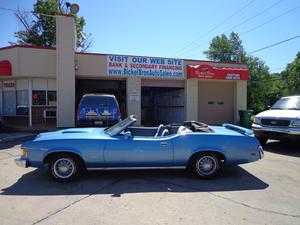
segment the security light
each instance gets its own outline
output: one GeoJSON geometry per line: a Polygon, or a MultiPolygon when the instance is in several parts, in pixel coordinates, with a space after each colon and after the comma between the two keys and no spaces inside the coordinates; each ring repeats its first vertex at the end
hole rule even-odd
{"type": "Polygon", "coordinates": [[[72,4],[70,7],[70,13],[73,14],[77,14],[79,10],[79,5],[77,4],[72,4]]]}

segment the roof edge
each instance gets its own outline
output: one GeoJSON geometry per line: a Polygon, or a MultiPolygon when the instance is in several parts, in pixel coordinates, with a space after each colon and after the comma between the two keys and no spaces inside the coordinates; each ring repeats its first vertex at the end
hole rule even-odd
{"type": "MultiPolygon", "coordinates": [[[[0,51],[3,50],[15,48],[26,48],[39,49],[52,50],[56,50],[56,48],[54,47],[41,46],[27,45],[10,45],[12,46],[8,46],[0,48],[0,51]]],[[[99,55],[103,56],[112,55],[133,56],[144,57],[163,58],[168,58],[170,57],[165,57],[149,56],[135,55],[117,54],[100,53],[86,52],[75,52],[75,54],[82,55],[99,55]]],[[[185,61],[200,62],[205,62],[216,63],[220,64],[221,63],[228,64],[243,65],[247,65],[244,63],[230,62],[226,62],[214,61],[206,60],[190,59],[178,58],[176,59],[181,59],[185,61]]]]}
{"type": "Polygon", "coordinates": [[[0,50],[3,50],[15,48],[26,48],[41,49],[54,50],[57,48],[53,47],[42,46],[26,45],[10,45],[12,46],[8,46],[0,48],[0,50]]]}

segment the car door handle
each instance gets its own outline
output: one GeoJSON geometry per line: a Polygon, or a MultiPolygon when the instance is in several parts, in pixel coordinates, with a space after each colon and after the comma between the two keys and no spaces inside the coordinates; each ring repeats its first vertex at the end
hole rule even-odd
{"type": "Polygon", "coordinates": [[[164,142],[160,142],[160,146],[168,146],[169,144],[169,142],[163,141],[164,142]]]}

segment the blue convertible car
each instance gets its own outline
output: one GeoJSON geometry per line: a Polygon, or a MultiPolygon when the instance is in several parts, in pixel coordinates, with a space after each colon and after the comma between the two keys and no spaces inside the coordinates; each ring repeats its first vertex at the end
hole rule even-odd
{"type": "Polygon", "coordinates": [[[188,169],[193,173],[202,178],[209,178],[215,176],[224,164],[234,165],[257,161],[263,157],[263,150],[256,138],[252,135],[252,131],[241,127],[229,124],[223,124],[223,126],[209,126],[193,121],[188,121],[182,124],[161,125],[155,128],[137,127],[131,127],[136,120],[135,116],[131,116],[109,128],[75,128],[62,130],[54,132],[41,133],[32,141],[25,143],[21,146],[23,153],[21,157],[16,160],[16,164],[23,167],[43,167],[48,166],[50,174],[56,179],[60,181],[69,181],[78,176],[82,171],[89,170],[130,169],[161,169],[165,168],[188,169]]]}

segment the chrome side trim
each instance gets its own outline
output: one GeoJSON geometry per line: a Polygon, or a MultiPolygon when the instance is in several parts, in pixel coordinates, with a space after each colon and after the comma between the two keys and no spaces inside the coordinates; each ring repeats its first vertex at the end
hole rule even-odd
{"type": "Polygon", "coordinates": [[[87,168],[88,171],[99,170],[149,170],[154,169],[152,170],[159,169],[186,169],[186,166],[169,166],[164,167],[108,167],[92,168],[87,168]]]}

